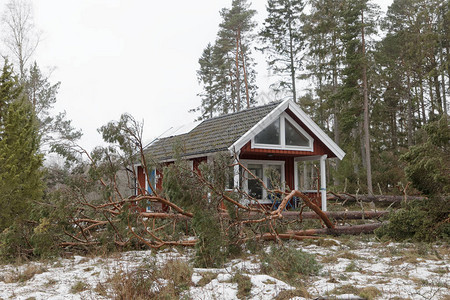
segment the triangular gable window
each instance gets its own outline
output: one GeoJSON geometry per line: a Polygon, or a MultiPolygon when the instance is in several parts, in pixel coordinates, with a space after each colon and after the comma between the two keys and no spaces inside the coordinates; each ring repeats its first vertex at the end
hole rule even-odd
{"type": "Polygon", "coordinates": [[[285,120],[285,142],[287,146],[300,146],[309,147],[310,143],[310,142],[307,137],[306,137],[289,122],[289,121],[285,120]]]}
{"type": "Polygon", "coordinates": [[[278,149],[285,149],[305,151],[313,151],[313,138],[305,131],[286,113],[282,113],[279,118],[274,121],[255,135],[251,146],[255,148],[278,149]]]}
{"type": "Polygon", "coordinates": [[[255,143],[262,144],[280,145],[280,119],[277,119],[272,123],[261,131],[260,133],[255,136],[255,143]]]}

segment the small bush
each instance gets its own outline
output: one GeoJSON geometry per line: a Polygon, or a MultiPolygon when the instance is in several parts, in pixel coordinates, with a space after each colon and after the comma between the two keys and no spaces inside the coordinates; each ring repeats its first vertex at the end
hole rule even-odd
{"type": "Polygon", "coordinates": [[[285,247],[272,247],[270,253],[263,253],[262,264],[262,271],[274,276],[275,277],[280,277],[289,281],[292,281],[298,277],[298,275],[317,275],[321,268],[321,267],[313,255],[307,253],[296,249],[285,247]]]}
{"type": "Polygon", "coordinates": [[[450,239],[450,223],[445,221],[448,217],[448,213],[450,210],[450,200],[442,197],[416,201],[412,201],[405,204],[399,209],[390,213],[388,218],[389,222],[375,231],[375,234],[379,237],[389,238],[397,241],[410,240],[417,241],[430,242],[439,239],[450,239]]]}

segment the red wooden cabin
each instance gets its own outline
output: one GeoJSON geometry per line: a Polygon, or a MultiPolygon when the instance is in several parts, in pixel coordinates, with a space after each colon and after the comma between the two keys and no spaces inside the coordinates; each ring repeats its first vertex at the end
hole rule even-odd
{"type": "MultiPolygon", "coordinates": [[[[174,161],[173,147],[175,142],[182,144],[184,150],[183,157],[192,163],[192,168],[196,169],[201,162],[211,161],[216,153],[226,151],[235,157],[253,173],[262,179],[267,186],[271,185],[267,176],[267,170],[278,173],[284,188],[297,189],[314,197],[318,194],[317,201],[324,211],[327,207],[326,196],[326,160],[332,158],[342,159],[345,154],[341,148],[294,102],[289,99],[282,102],[276,102],[205,120],[188,133],[156,140],[145,149],[160,162],[169,163],[174,161]]],[[[273,200],[261,186],[259,182],[250,177],[236,165],[234,172],[234,178],[230,182],[230,189],[240,187],[264,204],[271,204],[273,200]]],[[[150,175],[150,181],[155,183],[157,189],[162,189],[162,175],[160,170],[151,170],[150,175]]],[[[147,189],[146,178],[141,166],[136,166],[140,186],[147,189]]],[[[242,199],[243,203],[249,199],[242,199]]]]}

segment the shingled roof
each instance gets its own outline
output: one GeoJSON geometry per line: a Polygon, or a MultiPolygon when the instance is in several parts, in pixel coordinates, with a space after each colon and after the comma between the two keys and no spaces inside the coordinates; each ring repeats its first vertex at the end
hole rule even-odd
{"type": "Polygon", "coordinates": [[[172,159],[174,155],[173,148],[176,143],[180,143],[183,156],[194,156],[228,150],[230,146],[262,119],[276,107],[281,102],[273,102],[263,106],[255,107],[229,114],[205,120],[196,127],[187,133],[160,139],[157,140],[147,147],[145,151],[155,159],[161,161],[172,159]]]}

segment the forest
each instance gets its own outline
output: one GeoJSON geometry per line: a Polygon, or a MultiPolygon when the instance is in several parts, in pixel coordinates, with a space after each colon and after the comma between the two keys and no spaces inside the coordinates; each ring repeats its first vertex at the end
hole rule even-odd
{"type": "MultiPolygon", "coordinates": [[[[60,82],[53,83],[32,57],[40,42],[32,22],[30,2],[13,0],[7,3],[1,26],[5,33],[2,43],[8,51],[3,56],[0,78],[0,262],[6,263],[54,258],[59,256],[109,253],[148,249],[156,252],[174,248],[193,248],[192,263],[196,268],[221,268],[232,259],[248,252],[260,251],[264,272],[272,275],[293,266],[288,261],[303,262],[296,270],[288,269],[281,278],[300,290],[298,279],[319,274],[320,267],[311,255],[289,247],[288,241],[325,243],[322,237],[369,233],[378,241],[448,244],[450,233],[450,134],[448,107],[450,76],[450,2],[435,0],[394,0],[384,16],[372,0],[267,0],[267,16],[261,25],[253,21],[256,13],[247,0],[234,0],[219,12],[222,19],[216,37],[199,55],[196,77],[203,91],[198,95],[200,104],[192,110],[200,121],[258,106],[254,52],[263,53],[272,75],[271,100],[293,99],[346,153],[344,160],[331,162],[328,167],[329,199],[336,202],[331,212],[324,212],[299,191],[263,185],[268,193],[280,195],[281,205],[273,210],[243,205],[241,200],[248,195],[243,190],[224,191],[231,169],[236,163],[229,154],[217,155],[212,163],[201,164],[198,172],[191,170],[178,144],[176,162],[171,165],[159,164],[146,149],[142,123],[126,113],[98,129],[104,144],[89,151],[80,146],[81,131],[75,128],[64,112],[54,113],[60,82]],[[138,185],[135,165],[141,165],[149,178],[152,166],[164,168],[163,191],[158,190],[148,181],[149,190],[138,185]],[[296,211],[284,210],[292,197],[301,197],[303,205],[296,211]],[[272,244],[278,252],[266,257],[262,241],[272,244]],[[379,204],[376,199],[392,197],[402,200],[379,204]],[[154,210],[149,207],[166,207],[154,210]]],[[[116,299],[153,298],[155,294],[142,286],[148,273],[128,273],[113,287],[116,299]]],[[[174,286],[167,299],[177,299],[187,287],[174,286]]],[[[239,298],[247,298],[250,292],[239,284],[239,298]]],[[[165,275],[152,269],[152,282],[165,275]]],[[[361,299],[376,299],[360,290],[361,299]]],[[[249,282],[241,273],[235,282],[249,282]]],[[[192,286],[190,280],[181,284],[192,286]]]]}

